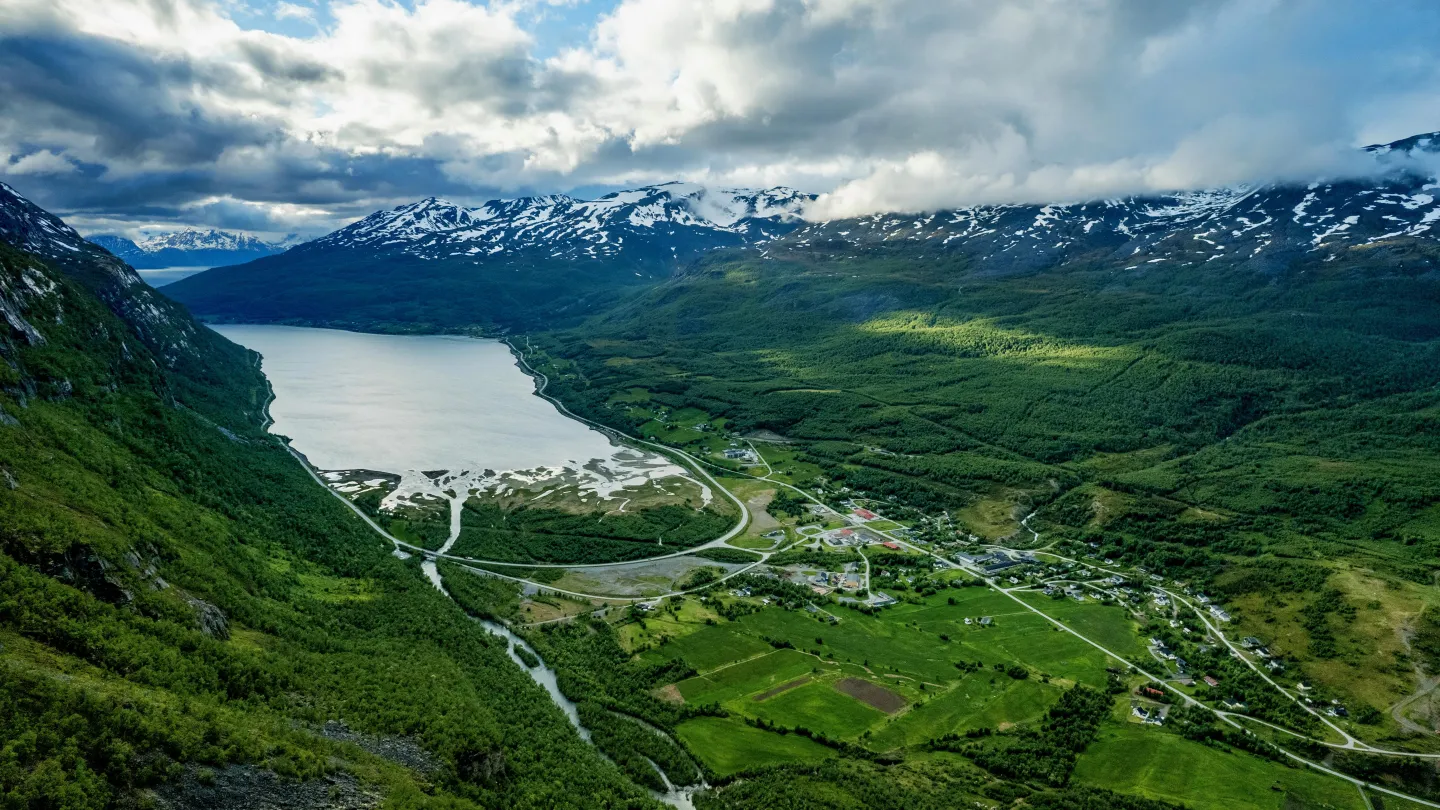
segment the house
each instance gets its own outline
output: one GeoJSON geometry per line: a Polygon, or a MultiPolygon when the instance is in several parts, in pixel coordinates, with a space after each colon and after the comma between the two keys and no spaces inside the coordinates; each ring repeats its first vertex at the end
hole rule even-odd
{"type": "Polygon", "coordinates": [[[867,509],[861,508],[857,508],[853,510],[852,514],[864,520],[874,520],[878,518],[876,514],[867,509]]]}
{"type": "Polygon", "coordinates": [[[1163,698],[1165,695],[1163,691],[1149,686],[1145,686],[1140,689],[1141,694],[1158,698],[1163,698]]]}
{"type": "Polygon", "coordinates": [[[1250,649],[1260,647],[1263,643],[1257,638],[1252,636],[1248,636],[1241,639],[1241,644],[1243,648],[1250,649]]]}
{"type": "Polygon", "coordinates": [[[973,619],[969,617],[965,617],[967,618],[964,618],[964,624],[968,626],[973,624],[973,619]]]}
{"type": "Polygon", "coordinates": [[[1209,610],[1210,614],[1220,622],[1229,622],[1231,618],[1230,614],[1216,605],[1210,605],[1209,610]]]}
{"type": "Polygon", "coordinates": [[[980,617],[979,624],[982,626],[989,626],[993,623],[992,617],[988,616],[980,617]]]}
{"type": "Polygon", "coordinates": [[[1207,685],[1213,688],[1219,686],[1219,681],[1212,676],[1206,675],[1202,679],[1207,685]]]}
{"type": "Polygon", "coordinates": [[[1149,719],[1149,713],[1145,708],[1138,706],[1132,707],[1132,712],[1135,716],[1144,721],[1149,719]]]}

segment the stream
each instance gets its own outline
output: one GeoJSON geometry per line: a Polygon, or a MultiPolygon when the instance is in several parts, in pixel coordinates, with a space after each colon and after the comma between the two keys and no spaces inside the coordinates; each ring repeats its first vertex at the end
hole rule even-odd
{"type": "MultiPolygon", "coordinates": [[[[505,625],[487,620],[475,619],[488,633],[508,640],[507,652],[512,661],[529,675],[544,690],[567,717],[582,739],[593,745],[591,732],[581,722],[576,704],[564,695],[559,689],[556,673],[546,665],[543,658],[526,642],[505,625]],[[541,663],[533,668],[526,665],[517,652],[517,648],[522,648],[541,663]]],[[[688,787],[675,787],[663,771],[656,766],[657,773],[668,789],[665,793],[649,791],[656,799],[680,810],[694,810],[693,793],[708,786],[702,781],[699,785],[688,787]]],[[[422,570],[431,583],[449,599],[433,557],[422,562],[422,570]]]]}

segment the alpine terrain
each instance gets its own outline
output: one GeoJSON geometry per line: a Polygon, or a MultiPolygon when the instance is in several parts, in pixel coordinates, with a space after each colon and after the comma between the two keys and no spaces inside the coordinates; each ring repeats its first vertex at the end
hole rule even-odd
{"type": "Polygon", "coordinates": [[[165,291],[203,317],[225,320],[322,324],[364,324],[381,329],[455,329],[477,325],[501,325],[582,316],[632,289],[658,282],[700,254],[720,248],[762,244],[794,229],[808,196],[783,187],[765,190],[709,189],[691,184],[672,183],[609,194],[591,202],[560,195],[489,202],[475,209],[432,198],[373,214],[338,231],[275,256],[231,268],[219,268],[169,286],[165,291]]]}
{"type": "Polygon", "coordinates": [[[287,248],[281,244],[265,242],[248,235],[212,230],[207,231],[187,230],[150,235],[137,243],[124,237],[112,235],[97,235],[88,238],[137,269],[157,269],[186,266],[220,266],[238,264],[283,252],[287,248]]]}

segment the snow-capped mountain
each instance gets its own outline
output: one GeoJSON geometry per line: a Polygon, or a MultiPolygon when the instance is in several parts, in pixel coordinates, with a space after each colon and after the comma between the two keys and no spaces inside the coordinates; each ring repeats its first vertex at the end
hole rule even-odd
{"type": "Polygon", "coordinates": [[[1398,154],[1431,152],[1440,147],[1440,134],[1418,136],[1366,149],[1378,158],[1375,178],[1295,185],[1244,186],[1063,205],[1002,205],[970,207],[917,215],[888,214],[804,225],[785,237],[779,245],[799,248],[843,250],[902,243],[926,252],[960,251],[990,265],[994,272],[1017,271],[1056,264],[1082,256],[1119,261],[1129,266],[1170,262],[1195,263],[1222,260],[1249,264],[1262,271],[1280,266],[1300,255],[1376,243],[1403,237],[1440,239],[1440,185],[1422,162],[1391,160],[1398,154]]]}
{"type": "Polygon", "coordinates": [[[492,201],[471,209],[433,197],[374,214],[304,246],[300,250],[361,249],[400,253],[422,259],[524,255],[567,260],[603,259],[627,254],[636,260],[684,258],[712,248],[764,243],[799,226],[801,209],[812,197],[791,189],[714,189],[686,183],[669,183],[613,193],[589,202],[559,195],[492,201]]]}
{"type": "Polygon", "coordinates": [[[37,206],[6,184],[0,182],[0,240],[37,256],[94,292],[118,316],[129,323],[152,350],[172,368],[201,362],[207,350],[205,345],[214,341],[213,333],[202,334],[183,307],[155,291],[132,268],[106,250],[87,240],[59,218],[37,206]]]}
{"type": "Polygon", "coordinates": [[[283,245],[260,240],[248,235],[216,230],[183,229],[179,231],[153,234],[136,242],[121,236],[106,234],[93,236],[90,240],[139,269],[193,266],[219,266],[242,263],[281,252],[285,249],[283,245]]]}
{"type": "Polygon", "coordinates": [[[0,235],[8,242],[24,250],[49,258],[56,258],[83,253],[93,249],[80,234],[57,217],[33,204],[8,185],[0,181],[0,235]]]}

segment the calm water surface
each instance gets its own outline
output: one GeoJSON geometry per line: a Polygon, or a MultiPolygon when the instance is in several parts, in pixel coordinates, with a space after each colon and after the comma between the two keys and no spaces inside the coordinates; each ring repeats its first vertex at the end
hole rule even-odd
{"type": "Polygon", "coordinates": [[[324,329],[260,325],[225,325],[213,327],[228,339],[259,352],[276,396],[271,406],[272,432],[284,435],[318,468],[327,470],[368,469],[391,472],[410,470],[525,470],[543,466],[572,465],[611,456],[616,449],[603,435],[559,413],[553,405],[534,394],[534,380],[519,369],[509,349],[498,341],[449,336],[401,336],[364,334],[324,329]]]}
{"type": "Polygon", "coordinates": [[[150,286],[158,288],[190,276],[195,275],[211,268],[204,266],[179,266],[157,269],[145,269],[136,271],[150,286]]]}

